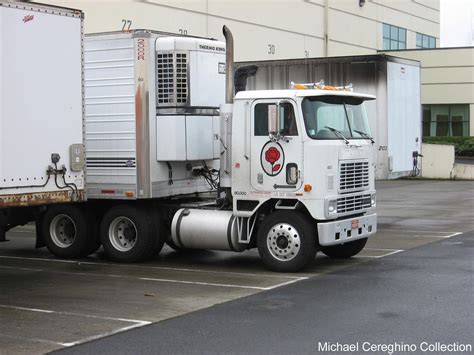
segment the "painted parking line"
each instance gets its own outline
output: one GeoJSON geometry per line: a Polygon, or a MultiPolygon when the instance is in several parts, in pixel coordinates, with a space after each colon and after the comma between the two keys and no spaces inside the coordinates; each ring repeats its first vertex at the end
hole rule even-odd
{"type": "MultiPolygon", "coordinates": [[[[462,234],[462,232],[457,232],[447,235],[420,235],[422,234],[415,235],[411,235],[410,238],[433,238],[446,239],[462,234]]],[[[432,233],[434,232],[429,232],[432,233]]]]}
{"type": "Polygon", "coordinates": [[[23,257],[0,255],[0,258],[39,261],[62,263],[103,266],[124,268],[131,269],[150,269],[163,270],[178,271],[200,273],[210,274],[231,275],[258,277],[278,278],[299,279],[299,277],[282,274],[277,275],[273,274],[265,273],[258,274],[241,272],[223,271],[217,271],[201,269],[178,268],[172,267],[166,267],[146,265],[136,265],[112,263],[105,263],[76,260],[69,260],[53,258],[43,258],[23,257]]]}
{"type": "Polygon", "coordinates": [[[384,257],[398,253],[405,251],[404,249],[392,249],[374,248],[364,248],[364,250],[382,251],[386,251],[387,252],[381,255],[371,256],[373,255],[363,255],[357,257],[364,258],[380,258],[384,257]]]}
{"type": "MultiPolygon", "coordinates": [[[[408,238],[431,238],[446,239],[462,234],[462,232],[441,232],[413,230],[407,231],[409,230],[379,230],[379,232],[389,232],[424,233],[438,233],[444,235],[426,235],[422,234],[414,235],[409,235],[408,238]],[[446,233],[451,233],[447,235],[446,233]]],[[[380,258],[395,254],[403,251],[406,249],[397,249],[375,248],[363,248],[367,251],[373,250],[374,251],[384,251],[388,252],[381,255],[371,256],[373,255],[361,255],[358,257],[365,258],[380,258]]]]}
{"type": "Polygon", "coordinates": [[[145,324],[140,324],[138,323],[111,331],[99,334],[84,338],[81,339],[73,342],[67,343],[63,343],[65,347],[69,347],[81,344],[87,342],[105,337],[123,332],[136,328],[142,327],[148,324],[152,324],[150,323],[152,322],[145,324]]]}
{"type": "Polygon", "coordinates": [[[17,341],[21,344],[26,341],[32,342],[35,343],[40,343],[65,347],[69,346],[67,345],[68,343],[55,342],[55,341],[37,338],[27,338],[24,336],[16,336],[10,335],[0,334],[0,338],[12,339],[17,341]]]}
{"type": "MultiPolygon", "coordinates": [[[[65,347],[69,347],[100,338],[135,328],[144,326],[153,323],[149,321],[132,319],[120,318],[101,316],[71,312],[57,311],[46,309],[31,308],[25,307],[0,304],[0,308],[10,309],[22,311],[41,313],[60,315],[88,318],[104,320],[108,320],[129,323],[133,323],[127,326],[118,328],[114,330],[94,335],[72,342],[65,343],[61,342],[56,342],[38,338],[29,338],[29,340],[34,341],[59,345],[65,347]]],[[[16,338],[13,336],[6,336],[12,338],[16,338]]]]}
{"type": "MultiPolygon", "coordinates": [[[[267,287],[263,287],[247,285],[238,285],[228,284],[214,283],[210,283],[195,281],[187,281],[174,279],[154,278],[137,277],[120,275],[114,274],[109,274],[89,272],[68,272],[51,270],[37,269],[31,269],[28,271],[33,271],[50,273],[63,275],[103,277],[124,279],[146,281],[172,283],[191,285],[197,285],[217,287],[234,288],[246,289],[257,290],[267,290],[267,287]]],[[[13,267],[8,267],[11,269],[16,269],[13,267]]],[[[22,268],[18,268],[19,271],[22,268]]]]}
{"type": "Polygon", "coordinates": [[[394,233],[411,233],[405,237],[410,238],[432,238],[447,239],[461,234],[464,232],[449,232],[445,231],[441,232],[433,231],[408,230],[389,230],[379,229],[378,232],[381,233],[385,232],[394,233]],[[434,234],[440,234],[438,235],[432,235],[434,234]],[[418,234],[413,234],[416,233],[418,234]],[[445,234],[448,233],[450,234],[445,234]]]}
{"type": "Polygon", "coordinates": [[[87,318],[91,318],[105,320],[119,321],[121,322],[138,323],[143,325],[150,324],[152,323],[149,321],[140,320],[123,318],[110,317],[106,316],[101,316],[86,314],[72,312],[58,311],[43,309],[25,307],[0,304],[0,308],[2,308],[18,310],[34,312],[63,315],[70,316],[74,316],[87,318]]]}
{"type": "Polygon", "coordinates": [[[403,232],[410,233],[427,233],[444,234],[448,233],[450,237],[455,235],[462,234],[462,232],[444,231],[421,230],[408,230],[398,229],[400,230],[392,229],[386,229],[380,228],[379,227],[378,232],[392,232],[405,233],[403,232]]]}
{"type": "MultiPolygon", "coordinates": [[[[31,268],[8,266],[0,266],[0,268],[4,268],[22,271],[26,271],[43,272],[63,275],[84,276],[89,276],[113,278],[136,280],[145,281],[170,283],[205,286],[230,288],[234,288],[255,290],[264,291],[274,289],[285,285],[304,280],[308,278],[303,276],[297,277],[292,276],[292,277],[281,276],[280,278],[289,278],[290,280],[282,282],[269,286],[262,286],[242,285],[223,283],[213,283],[197,281],[192,281],[164,278],[158,278],[131,276],[92,272],[84,272],[74,271],[70,272],[53,270],[49,269],[31,268]]],[[[28,260],[34,258],[25,258],[5,256],[0,256],[0,259],[24,259],[28,260]]],[[[57,261],[59,260],[35,258],[35,261],[57,261]]],[[[113,264],[99,264],[101,265],[112,266],[116,266],[113,264]]],[[[263,274],[258,276],[263,277],[267,277],[263,274]]],[[[174,270],[176,269],[169,268],[169,270],[174,270]]],[[[64,261],[69,263],[70,261],[64,261]]]]}
{"type": "Polygon", "coordinates": [[[140,278],[138,279],[146,281],[169,282],[175,283],[192,284],[210,286],[224,287],[235,288],[254,289],[263,291],[270,290],[300,281],[308,279],[308,277],[298,277],[298,278],[274,285],[269,287],[247,286],[240,285],[224,284],[210,283],[190,281],[174,280],[167,279],[145,278],[140,278]]]}

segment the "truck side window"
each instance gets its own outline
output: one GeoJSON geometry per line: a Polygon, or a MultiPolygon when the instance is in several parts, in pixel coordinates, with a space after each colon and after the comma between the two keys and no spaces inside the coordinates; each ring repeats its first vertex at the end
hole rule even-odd
{"type": "MultiPolygon", "coordinates": [[[[280,126],[282,127],[281,131],[282,135],[289,136],[297,136],[298,134],[296,121],[296,117],[294,111],[293,105],[289,103],[282,103],[280,106],[280,116],[281,122],[280,126]]],[[[254,136],[268,136],[268,106],[275,103],[263,103],[255,105],[254,120],[254,136]]]]}
{"type": "Polygon", "coordinates": [[[265,103],[261,103],[263,104],[258,104],[255,106],[254,117],[254,135],[257,136],[268,136],[268,106],[271,104],[265,103]]]}
{"type": "Polygon", "coordinates": [[[296,117],[294,112],[293,105],[289,103],[284,103],[280,105],[280,118],[282,119],[281,124],[282,129],[281,130],[281,134],[285,136],[297,136],[298,134],[296,121],[296,117]]]}

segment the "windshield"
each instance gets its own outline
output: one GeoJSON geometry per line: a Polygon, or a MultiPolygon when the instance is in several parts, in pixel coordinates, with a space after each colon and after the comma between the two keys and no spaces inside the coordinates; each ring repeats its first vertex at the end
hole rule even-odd
{"type": "Polygon", "coordinates": [[[308,97],[303,100],[302,107],[306,129],[309,136],[314,139],[340,139],[335,131],[336,130],[347,138],[352,138],[363,139],[371,136],[366,111],[362,99],[352,97],[330,96],[319,96],[315,97],[308,97]]]}

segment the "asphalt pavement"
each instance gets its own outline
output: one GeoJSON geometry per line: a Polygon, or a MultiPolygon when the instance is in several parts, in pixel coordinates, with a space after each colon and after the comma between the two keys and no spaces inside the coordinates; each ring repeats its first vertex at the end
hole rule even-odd
{"type": "MultiPolygon", "coordinates": [[[[34,249],[35,235],[33,226],[18,227],[8,232],[9,242],[0,244],[0,355],[37,354],[61,349],[78,353],[237,353],[329,353],[333,346],[358,344],[360,353],[367,338],[376,345],[384,341],[421,342],[425,339],[463,342],[473,331],[473,311],[469,301],[472,296],[472,233],[474,229],[474,181],[453,181],[404,180],[377,182],[378,230],[361,253],[350,259],[331,259],[319,253],[312,264],[298,274],[273,273],[265,269],[255,249],[239,253],[212,251],[175,252],[167,246],[156,258],[145,263],[123,264],[107,261],[101,251],[80,260],[62,260],[51,255],[45,248],[34,249]]],[[[377,348],[376,354],[387,353],[377,348]]]]}
{"type": "Polygon", "coordinates": [[[443,346],[451,346],[455,353],[472,352],[473,342],[473,315],[472,296],[474,292],[473,268],[474,252],[474,233],[470,232],[382,258],[273,290],[264,292],[120,334],[60,351],[61,354],[158,354],[290,354],[343,353],[343,351],[328,351],[344,344],[358,347],[359,352],[388,353],[383,346],[392,346],[407,350],[439,349],[443,346]]]}

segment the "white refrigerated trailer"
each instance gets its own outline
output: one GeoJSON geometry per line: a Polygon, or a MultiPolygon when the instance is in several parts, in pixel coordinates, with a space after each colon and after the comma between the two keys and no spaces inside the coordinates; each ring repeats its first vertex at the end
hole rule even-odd
{"type": "Polygon", "coordinates": [[[271,90],[287,88],[290,82],[318,82],[322,79],[332,85],[346,85],[351,82],[355,91],[368,93],[376,96],[378,100],[367,103],[371,131],[376,143],[375,157],[376,164],[376,180],[394,179],[412,174],[414,152],[421,152],[421,68],[419,62],[382,54],[378,55],[366,55],[322,58],[310,58],[236,63],[237,68],[245,66],[255,65],[259,68],[254,76],[250,76],[247,81],[247,90],[271,90]]]}
{"type": "MultiPolygon", "coordinates": [[[[55,145],[49,169],[46,161],[46,176],[70,188],[70,200],[74,196],[79,201],[72,203],[49,204],[36,216],[38,245],[45,244],[52,253],[60,257],[73,258],[91,254],[102,244],[106,256],[115,261],[132,262],[147,259],[157,254],[165,242],[175,249],[201,248],[239,252],[256,247],[266,266],[275,271],[297,271],[309,264],[319,250],[332,257],[350,257],[360,252],[376,229],[373,147],[364,103],[375,99],[373,95],[355,93],[341,88],[303,86],[308,90],[293,89],[240,92],[234,97],[233,39],[229,30],[224,28],[227,43],[201,38],[186,37],[144,30],[136,30],[125,33],[108,33],[86,36],[83,48],[84,80],[79,76],[72,86],[81,88],[84,82],[84,126],[76,128],[85,143],[85,181],[68,181],[70,172],[82,165],[78,147],[71,136],[74,167],[55,145]],[[85,186],[87,201],[76,191],[85,186]]],[[[45,118],[41,127],[49,128],[37,145],[52,141],[68,129],[54,130],[56,121],[45,118]]],[[[24,107],[34,111],[26,100],[24,107]]],[[[38,69],[34,62],[28,65],[38,69]]]]}
{"type": "Polygon", "coordinates": [[[83,120],[82,43],[83,13],[77,10],[27,3],[0,1],[0,225],[0,241],[5,241],[5,232],[16,225],[34,220],[42,212],[42,206],[84,200],[84,169],[83,120]]]}

